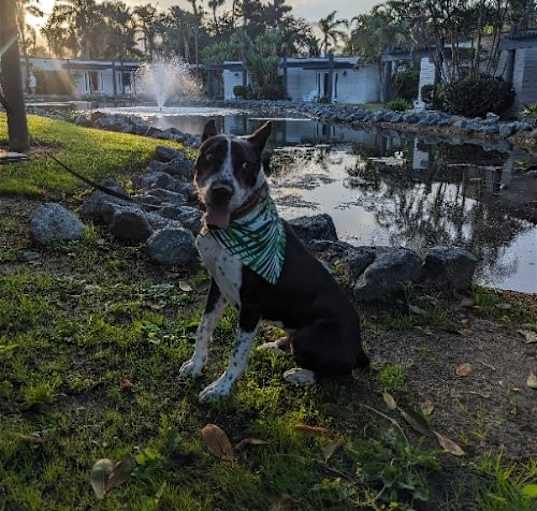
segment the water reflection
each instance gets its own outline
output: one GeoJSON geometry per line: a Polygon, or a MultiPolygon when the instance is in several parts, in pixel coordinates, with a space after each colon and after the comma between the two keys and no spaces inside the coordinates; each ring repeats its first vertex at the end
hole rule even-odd
{"type": "MultiPolygon", "coordinates": [[[[530,157],[523,152],[513,153],[507,144],[491,145],[465,144],[455,139],[425,138],[374,129],[356,130],[348,126],[324,124],[306,119],[289,119],[275,122],[269,149],[272,153],[270,176],[276,200],[285,217],[304,215],[310,210],[332,214],[341,238],[357,244],[406,246],[421,252],[433,245],[460,245],[468,248],[481,258],[480,277],[482,282],[496,287],[537,293],[537,210],[531,206],[519,207],[537,199],[537,180],[530,181],[524,177],[521,168],[530,162],[530,157]]],[[[257,113],[255,117],[234,112],[228,116],[222,111],[217,120],[223,132],[238,135],[250,133],[264,120],[257,113]]],[[[153,119],[161,127],[173,127],[199,134],[208,116],[178,115],[153,119]]]]}

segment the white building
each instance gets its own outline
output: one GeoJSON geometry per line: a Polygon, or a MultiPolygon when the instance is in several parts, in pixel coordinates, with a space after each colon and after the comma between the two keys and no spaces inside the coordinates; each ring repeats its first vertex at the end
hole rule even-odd
{"type": "MultiPolygon", "coordinates": [[[[103,96],[132,95],[136,93],[136,74],[139,64],[135,62],[128,62],[92,60],[44,58],[30,58],[31,73],[36,77],[36,94],[64,94],[78,96],[103,96]]],[[[25,77],[25,68],[24,61],[22,61],[22,72],[25,77]]]]}
{"type": "MultiPolygon", "coordinates": [[[[287,95],[291,100],[312,101],[322,98],[327,98],[334,102],[349,103],[366,103],[379,101],[380,95],[380,75],[378,66],[374,64],[360,64],[359,59],[355,57],[335,57],[332,62],[329,58],[291,58],[281,62],[280,67],[280,73],[286,86],[287,95]]],[[[224,98],[228,100],[236,98],[234,91],[235,87],[250,84],[250,79],[241,62],[225,62],[223,66],[224,98]]]]}

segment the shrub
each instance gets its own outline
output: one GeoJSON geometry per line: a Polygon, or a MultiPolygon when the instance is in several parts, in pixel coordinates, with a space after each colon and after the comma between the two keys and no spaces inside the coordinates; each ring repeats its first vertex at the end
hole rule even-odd
{"type": "Polygon", "coordinates": [[[386,104],[387,108],[391,110],[399,112],[403,112],[412,108],[412,104],[408,99],[402,98],[396,98],[386,104]]]}
{"type": "Polygon", "coordinates": [[[445,86],[442,95],[442,109],[449,113],[471,117],[485,117],[488,111],[502,116],[510,109],[514,101],[515,95],[511,84],[500,79],[484,76],[476,78],[472,77],[468,77],[453,83],[445,86]]]}
{"type": "Polygon", "coordinates": [[[392,80],[394,91],[397,97],[411,101],[418,96],[419,78],[419,73],[417,69],[412,68],[395,74],[392,80]]]}
{"type": "Polygon", "coordinates": [[[323,96],[319,98],[318,102],[322,104],[326,104],[330,103],[330,99],[328,97],[324,96],[323,96]]]}
{"type": "Polygon", "coordinates": [[[525,107],[521,115],[533,117],[537,117],[537,103],[534,103],[529,105],[525,105],[525,107]]]}

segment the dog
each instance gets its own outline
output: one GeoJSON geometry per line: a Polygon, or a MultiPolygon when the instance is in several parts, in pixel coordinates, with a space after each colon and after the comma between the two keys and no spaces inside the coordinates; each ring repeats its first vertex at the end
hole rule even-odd
{"type": "Polygon", "coordinates": [[[265,124],[249,136],[237,137],[218,134],[215,122],[211,120],[205,126],[199,153],[194,170],[194,183],[201,205],[205,209],[204,226],[196,241],[201,260],[211,276],[211,283],[203,316],[197,331],[193,356],[180,369],[181,377],[199,377],[207,361],[209,346],[214,331],[227,303],[239,310],[238,333],[230,362],[224,373],[199,394],[200,401],[215,400],[229,395],[235,382],[245,370],[259,323],[264,320],[280,323],[289,334],[288,340],[265,344],[267,348],[279,349],[289,347],[298,367],[285,372],[284,378],[294,384],[310,384],[324,377],[334,377],[349,374],[356,368],[366,368],[370,362],[362,347],[359,318],[352,304],[325,266],[312,255],[294,233],[290,225],[279,217],[270,196],[267,182],[262,166],[262,152],[271,133],[271,122],[265,124]]]}

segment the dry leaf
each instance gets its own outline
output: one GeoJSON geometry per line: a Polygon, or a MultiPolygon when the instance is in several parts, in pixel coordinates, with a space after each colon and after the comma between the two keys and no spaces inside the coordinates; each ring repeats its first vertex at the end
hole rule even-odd
{"type": "Polygon", "coordinates": [[[237,451],[242,449],[248,445],[267,445],[269,442],[260,439],[252,438],[246,438],[238,442],[235,446],[235,450],[237,451]]]}
{"type": "Polygon", "coordinates": [[[399,411],[407,423],[416,431],[426,436],[431,437],[431,430],[429,425],[424,417],[420,414],[410,409],[406,410],[399,407],[399,411]]]}
{"type": "Polygon", "coordinates": [[[391,394],[387,392],[383,392],[383,398],[387,406],[390,410],[396,410],[397,408],[397,404],[395,400],[391,394]]]}
{"type": "Polygon", "coordinates": [[[422,412],[424,416],[431,416],[434,410],[434,405],[432,401],[431,400],[427,400],[422,403],[420,407],[422,412]]]}
{"type": "Polygon", "coordinates": [[[324,458],[325,462],[328,462],[330,458],[334,455],[337,450],[344,445],[344,441],[343,439],[339,439],[322,446],[321,448],[324,458]]]}
{"type": "Polygon", "coordinates": [[[451,440],[438,432],[434,431],[434,433],[441,447],[446,451],[455,456],[464,456],[465,454],[461,447],[451,440]]]}
{"type": "Polygon", "coordinates": [[[229,439],[225,432],[218,426],[213,424],[207,424],[201,431],[202,437],[211,453],[221,459],[228,461],[234,460],[234,455],[233,448],[229,439]]]}
{"type": "Polygon", "coordinates": [[[532,371],[530,371],[530,373],[527,379],[527,385],[528,387],[533,389],[537,389],[537,375],[532,371]]]}
{"type": "Polygon", "coordinates": [[[319,436],[334,436],[332,432],[330,432],[327,428],[316,426],[311,426],[303,424],[295,424],[295,430],[304,433],[319,436]]]}
{"type": "Polygon", "coordinates": [[[125,392],[126,392],[130,391],[133,387],[133,383],[127,378],[121,378],[120,381],[119,385],[120,391],[125,392]]]}
{"type": "Polygon", "coordinates": [[[109,476],[106,485],[106,495],[114,488],[122,484],[128,480],[130,476],[136,465],[135,459],[131,456],[129,456],[115,464],[112,472],[109,476]]]}
{"type": "Polygon", "coordinates": [[[528,344],[537,343],[537,333],[530,330],[518,330],[518,333],[522,335],[525,339],[525,342],[528,344]]]}
{"type": "Polygon", "coordinates": [[[95,493],[96,497],[100,500],[106,496],[108,480],[114,469],[114,463],[109,459],[100,459],[93,466],[90,477],[90,483],[95,493]]]}
{"type": "Polygon", "coordinates": [[[184,281],[179,281],[179,282],[178,286],[181,291],[185,292],[189,292],[193,291],[193,289],[190,284],[184,281]]]}
{"type": "Polygon", "coordinates": [[[37,444],[41,444],[45,443],[45,439],[42,437],[34,435],[28,435],[20,434],[16,437],[21,441],[27,443],[37,444]]]}
{"type": "Polygon", "coordinates": [[[472,368],[470,364],[466,363],[464,363],[457,366],[456,371],[455,370],[457,376],[461,377],[465,377],[469,376],[472,372],[472,368]]]}

